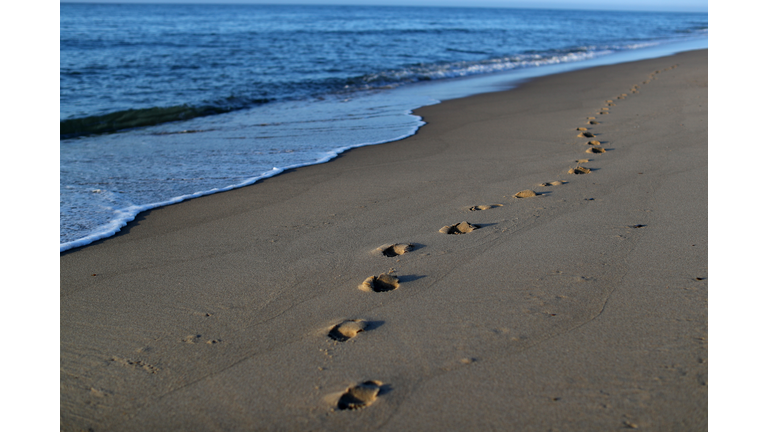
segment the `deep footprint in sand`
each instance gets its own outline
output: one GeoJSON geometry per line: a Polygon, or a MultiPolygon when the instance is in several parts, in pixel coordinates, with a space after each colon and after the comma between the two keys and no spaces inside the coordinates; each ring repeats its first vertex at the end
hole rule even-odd
{"type": "Polygon", "coordinates": [[[569,170],[569,174],[587,174],[591,172],[592,171],[588,168],[578,166],[569,170]]]}
{"type": "Polygon", "coordinates": [[[587,123],[591,125],[596,125],[600,124],[600,123],[594,120],[591,120],[587,123]]]}
{"type": "Polygon", "coordinates": [[[518,192],[513,196],[516,198],[528,198],[537,196],[536,192],[532,190],[526,190],[518,192]]]}
{"type": "Polygon", "coordinates": [[[377,250],[387,257],[395,257],[409,252],[413,249],[413,245],[409,243],[397,243],[399,244],[384,245],[378,248],[377,250]]]}
{"type": "Polygon", "coordinates": [[[550,182],[545,182],[539,185],[545,187],[562,185],[567,183],[566,181],[558,180],[550,182]]]}
{"type": "Polygon", "coordinates": [[[352,410],[364,408],[372,404],[377,398],[383,384],[381,381],[372,380],[370,381],[366,381],[351,387],[341,396],[338,402],[337,407],[342,410],[352,410]]]}
{"type": "Polygon", "coordinates": [[[584,127],[577,127],[576,130],[579,131],[587,131],[588,129],[584,127]]]}
{"type": "Polygon", "coordinates": [[[462,222],[452,225],[442,227],[439,232],[446,234],[452,234],[456,235],[468,233],[474,230],[480,228],[465,221],[462,222]]]}
{"type": "Polygon", "coordinates": [[[586,153],[591,153],[598,154],[605,153],[606,151],[603,147],[599,146],[590,146],[586,151],[586,153]]]}
{"type": "Polygon", "coordinates": [[[385,292],[394,290],[399,287],[399,281],[397,277],[383,273],[378,276],[371,276],[365,279],[358,287],[360,290],[372,292],[385,292]]]}
{"type": "Polygon", "coordinates": [[[589,145],[597,146],[601,145],[601,142],[596,140],[592,140],[587,143],[589,145]]]}
{"type": "Polygon", "coordinates": [[[332,328],[328,334],[328,336],[337,341],[345,341],[354,337],[359,333],[365,330],[368,324],[365,320],[356,319],[352,320],[346,320],[332,328]]]}
{"type": "Polygon", "coordinates": [[[590,132],[582,132],[576,137],[589,138],[595,137],[595,135],[590,132]]]}
{"type": "Polygon", "coordinates": [[[469,207],[469,211],[482,211],[491,209],[502,206],[502,204],[492,204],[488,205],[480,205],[469,207]]]}
{"type": "Polygon", "coordinates": [[[588,159],[579,159],[575,161],[575,162],[579,164],[586,163],[590,162],[592,160],[588,159]]]}

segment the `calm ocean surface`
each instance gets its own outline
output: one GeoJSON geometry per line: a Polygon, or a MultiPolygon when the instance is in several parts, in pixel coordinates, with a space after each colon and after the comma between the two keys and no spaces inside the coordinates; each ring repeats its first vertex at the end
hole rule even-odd
{"type": "Polygon", "coordinates": [[[140,211],[252,183],[294,167],[325,162],[349,148],[386,142],[412,135],[423,123],[410,110],[451,98],[506,88],[515,80],[582,67],[654,57],[688,49],[707,48],[708,14],[532,10],[520,9],[318,6],[218,5],[114,5],[60,4],[60,250],[67,250],[114,234],[140,211]]]}

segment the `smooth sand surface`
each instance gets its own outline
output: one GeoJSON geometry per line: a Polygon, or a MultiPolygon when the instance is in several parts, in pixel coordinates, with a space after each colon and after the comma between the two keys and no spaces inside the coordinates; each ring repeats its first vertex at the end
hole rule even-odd
{"type": "Polygon", "coordinates": [[[699,431],[707,429],[707,139],[708,55],[705,49],[657,59],[589,69],[537,79],[508,92],[478,95],[417,110],[428,123],[413,137],[397,142],[353,150],[326,164],[302,168],[247,187],[145,212],[115,237],[61,254],[61,430],[126,431],[178,430],[193,431],[462,431],[466,430],[599,431],[633,428],[660,431],[699,431]],[[398,279],[396,289],[378,291],[357,289],[368,277],[382,275],[398,279]],[[439,230],[465,221],[476,229],[447,236],[439,230]],[[584,153],[596,139],[606,153],[584,153]],[[536,193],[521,200],[514,194],[530,190],[536,193]],[[579,166],[589,170],[583,174],[568,174],[579,166]]]}

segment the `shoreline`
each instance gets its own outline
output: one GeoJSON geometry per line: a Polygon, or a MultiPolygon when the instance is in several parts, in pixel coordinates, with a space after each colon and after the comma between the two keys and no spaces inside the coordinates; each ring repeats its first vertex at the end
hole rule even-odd
{"type": "Polygon", "coordinates": [[[707,292],[707,50],[539,77],[507,92],[484,93],[415,110],[427,123],[408,139],[348,150],[329,162],[292,170],[245,187],[143,212],[117,235],[61,253],[61,430],[146,430],[151,428],[353,430],[508,428],[531,430],[552,427],[599,430],[626,427],[699,431],[707,422],[706,304],[707,292]],[[370,380],[379,393],[369,406],[349,413],[336,405],[348,388],[370,380]],[[365,278],[393,271],[401,286],[389,292],[365,292],[356,288],[365,278]],[[332,327],[350,318],[369,321],[367,329],[344,343],[327,337],[332,327]],[[466,220],[480,229],[461,235],[442,235],[439,228],[466,220]],[[414,250],[388,259],[376,249],[392,243],[411,243],[414,250]],[[588,140],[599,140],[606,153],[586,153],[588,140]],[[576,165],[592,169],[588,175],[568,174],[576,165]],[[579,126],[597,135],[590,139],[577,137],[579,126]],[[532,189],[538,196],[520,199],[515,193],[532,189]],[[560,179],[566,184],[540,186],[560,179]]]}
{"type": "MultiPolygon", "coordinates": [[[[638,51],[621,52],[572,63],[551,64],[537,67],[462,78],[454,78],[453,83],[440,82],[434,83],[444,88],[436,91],[440,97],[436,100],[438,104],[451,100],[491,92],[512,90],[516,86],[529,80],[551,75],[595,67],[648,59],[649,54],[656,58],[686,50],[692,50],[705,39],[694,38],[692,39],[643,48],[638,51]],[[460,80],[468,80],[462,84],[460,80]],[[455,90],[448,90],[453,86],[455,90]]],[[[213,194],[232,190],[251,185],[265,179],[278,175],[287,170],[325,163],[336,158],[340,154],[353,149],[373,145],[380,145],[405,139],[417,133],[424,123],[418,115],[418,119],[415,129],[399,137],[338,147],[329,150],[327,155],[315,161],[278,167],[238,183],[195,192],[170,198],[164,201],[131,206],[120,210],[118,217],[103,225],[101,230],[75,240],[60,244],[60,253],[89,245],[94,242],[114,236],[142,212],[213,194]]],[[[414,116],[413,112],[432,103],[407,110],[403,115],[414,116]]],[[[416,83],[412,90],[419,91],[419,86],[428,83],[416,83]]]]}

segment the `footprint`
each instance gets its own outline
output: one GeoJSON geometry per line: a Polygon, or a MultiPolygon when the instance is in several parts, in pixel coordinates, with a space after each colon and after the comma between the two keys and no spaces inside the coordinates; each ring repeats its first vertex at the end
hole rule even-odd
{"type": "Polygon", "coordinates": [[[550,182],[546,182],[539,185],[545,187],[551,186],[555,186],[562,185],[568,183],[565,181],[558,180],[556,181],[550,182]]]}
{"type": "Polygon", "coordinates": [[[609,104],[615,102],[612,100],[607,100],[604,102],[609,104]]]}
{"type": "Polygon", "coordinates": [[[328,336],[337,341],[345,341],[354,337],[359,333],[365,330],[368,324],[365,320],[356,319],[352,320],[346,320],[332,328],[328,334],[328,336]]]}
{"type": "Polygon", "coordinates": [[[452,225],[442,227],[439,232],[446,234],[463,234],[468,233],[474,230],[480,228],[465,221],[462,222],[452,225]]]}
{"type": "MultiPolygon", "coordinates": [[[[198,334],[194,335],[189,335],[182,339],[180,340],[183,342],[190,344],[196,344],[201,342],[202,340],[202,335],[198,334]]],[[[211,339],[204,342],[207,344],[215,344],[220,343],[223,341],[219,339],[211,339]]]]}
{"type": "Polygon", "coordinates": [[[601,142],[596,140],[592,140],[587,143],[588,145],[592,145],[597,146],[601,145],[601,142]]]}
{"type": "Polygon", "coordinates": [[[469,207],[470,212],[471,211],[480,211],[487,210],[498,207],[503,206],[502,204],[492,204],[490,205],[480,205],[469,207]]]}
{"type": "Polygon", "coordinates": [[[525,198],[534,197],[537,195],[535,191],[531,190],[526,190],[518,192],[513,196],[516,198],[525,198]]]}
{"type": "Polygon", "coordinates": [[[614,103],[609,103],[606,105],[610,107],[612,106],[616,106],[616,104],[614,103]]]}
{"type": "Polygon", "coordinates": [[[578,166],[569,170],[569,174],[587,174],[591,172],[592,171],[588,168],[578,166]]]}
{"type": "Polygon", "coordinates": [[[186,343],[193,344],[199,343],[201,341],[202,335],[198,334],[194,335],[189,335],[183,338],[181,341],[186,343]]]}
{"type": "Polygon", "coordinates": [[[577,127],[576,130],[579,131],[587,131],[588,129],[584,127],[577,127]]]}
{"type": "Polygon", "coordinates": [[[372,380],[370,381],[366,381],[351,387],[341,396],[338,402],[337,407],[342,410],[352,410],[364,408],[372,404],[376,399],[383,383],[380,381],[372,380]]]}
{"type": "Polygon", "coordinates": [[[592,161],[589,159],[578,159],[580,160],[576,160],[575,162],[580,164],[582,163],[586,163],[592,161]]]}
{"type": "Polygon", "coordinates": [[[606,151],[605,149],[600,146],[590,146],[586,151],[586,153],[605,153],[606,151]]]}
{"type": "Polygon", "coordinates": [[[411,251],[413,249],[413,245],[409,243],[397,243],[399,244],[384,245],[379,247],[377,250],[387,257],[393,257],[401,255],[411,251]]]}
{"type": "Polygon", "coordinates": [[[593,117],[588,117],[585,119],[590,120],[594,120],[597,118],[593,117]]]}
{"type": "Polygon", "coordinates": [[[133,360],[122,358],[117,357],[113,357],[109,360],[121,366],[136,369],[140,369],[148,373],[153,374],[157,374],[159,369],[150,364],[147,364],[139,360],[133,360]]]}
{"type": "Polygon", "coordinates": [[[577,137],[591,138],[596,136],[590,132],[581,132],[577,137]]]}
{"type": "Polygon", "coordinates": [[[600,124],[600,123],[594,120],[591,120],[587,123],[591,125],[596,125],[600,124]]]}
{"type": "Polygon", "coordinates": [[[643,228],[647,226],[648,225],[637,224],[635,225],[631,225],[627,227],[629,228],[643,228]]]}
{"type": "Polygon", "coordinates": [[[383,273],[378,276],[371,276],[365,279],[358,287],[359,289],[364,291],[383,292],[391,291],[397,289],[399,286],[399,281],[397,277],[383,273]]]}

